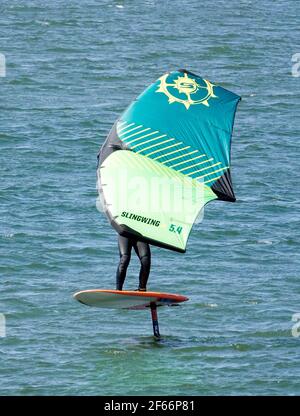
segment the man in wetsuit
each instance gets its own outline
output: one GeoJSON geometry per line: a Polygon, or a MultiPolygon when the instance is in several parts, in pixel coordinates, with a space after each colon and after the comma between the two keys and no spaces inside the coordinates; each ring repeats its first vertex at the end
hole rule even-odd
{"type": "Polygon", "coordinates": [[[125,237],[119,235],[118,243],[119,245],[120,260],[119,263],[116,276],[116,290],[122,290],[126,276],[127,269],[130,261],[132,248],[134,249],[136,253],[139,258],[141,265],[139,276],[139,284],[138,291],[146,291],[147,283],[150,271],[151,261],[151,254],[149,244],[130,238],[125,237]]]}
{"type": "MultiPolygon", "coordinates": [[[[130,261],[132,247],[134,249],[141,262],[141,267],[139,277],[139,285],[138,290],[142,291],[146,291],[146,287],[150,271],[151,257],[149,244],[137,240],[133,238],[128,238],[123,236],[119,236],[119,246],[120,260],[117,271],[116,280],[116,286],[117,290],[122,290],[126,276],[127,269],[130,261]]],[[[99,169],[103,162],[115,151],[123,150],[132,151],[125,142],[121,141],[117,133],[117,122],[115,124],[107,137],[97,157],[98,161],[97,169],[99,169]]],[[[103,211],[106,211],[106,206],[103,211]]]]}

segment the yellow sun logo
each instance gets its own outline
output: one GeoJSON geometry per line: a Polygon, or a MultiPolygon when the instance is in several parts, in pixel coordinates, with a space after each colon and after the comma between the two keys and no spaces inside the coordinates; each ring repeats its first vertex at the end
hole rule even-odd
{"type": "Polygon", "coordinates": [[[187,73],[184,73],[184,76],[178,76],[178,78],[173,80],[173,82],[168,82],[168,78],[169,74],[166,74],[159,78],[160,83],[159,87],[156,92],[160,92],[165,94],[168,98],[168,102],[171,104],[177,102],[183,104],[188,110],[191,105],[198,104],[202,104],[209,107],[209,99],[218,97],[214,93],[213,89],[214,85],[207,80],[199,78],[198,83],[194,78],[190,78],[187,73]],[[186,97],[182,97],[183,94],[186,97]]]}

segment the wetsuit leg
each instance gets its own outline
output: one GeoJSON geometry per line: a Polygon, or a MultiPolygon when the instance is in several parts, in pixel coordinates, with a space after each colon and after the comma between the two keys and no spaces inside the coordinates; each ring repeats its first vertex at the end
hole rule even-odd
{"type": "Polygon", "coordinates": [[[139,277],[139,290],[146,290],[147,283],[150,272],[151,262],[151,254],[149,244],[139,241],[137,241],[133,246],[137,255],[138,255],[141,265],[139,277]]]}
{"type": "Polygon", "coordinates": [[[120,235],[118,240],[120,259],[116,275],[116,289],[118,290],[122,290],[125,281],[127,269],[130,261],[132,247],[132,243],[128,238],[121,236],[120,235]]]}

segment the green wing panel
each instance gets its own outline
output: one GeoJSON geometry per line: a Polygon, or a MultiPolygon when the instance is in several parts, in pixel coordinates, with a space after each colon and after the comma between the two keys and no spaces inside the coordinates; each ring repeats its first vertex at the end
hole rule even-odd
{"type": "Polygon", "coordinates": [[[126,150],[120,150],[110,154],[100,166],[99,172],[105,208],[113,224],[118,231],[122,230],[136,236],[141,240],[182,252],[185,251],[188,238],[193,224],[200,211],[207,202],[217,198],[213,191],[204,184],[142,155],[126,150]]]}
{"type": "Polygon", "coordinates": [[[200,211],[206,203],[214,199],[235,202],[230,170],[230,161],[231,139],[236,109],[240,97],[234,93],[186,70],[178,70],[163,75],[153,83],[131,103],[114,125],[100,151],[98,169],[99,185],[108,218],[119,234],[140,239],[156,245],[184,252],[191,229],[200,211]]]}
{"type": "Polygon", "coordinates": [[[236,108],[240,97],[234,93],[185,70],[179,70],[164,75],[152,84],[134,101],[122,115],[117,127],[118,137],[134,151],[158,161],[193,178],[204,182],[211,187],[219,181],[216,186],[218,199],[234,201],[235,199],[230,176],[230,158],[231,138],[236,108]]]}

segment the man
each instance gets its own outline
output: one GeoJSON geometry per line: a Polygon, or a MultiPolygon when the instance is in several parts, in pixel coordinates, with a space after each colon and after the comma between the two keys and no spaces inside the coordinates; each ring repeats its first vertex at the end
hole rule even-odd
{"type": "MultiPolygon", "coordinates": [[[[141,267],[139,277],[139,284],[138,291],[146,291],[146,287],[150,271],[151,260],[151,256],[149,244],[139,241],[136,239],[119,236],[119,246],[120,260],[116,277],[116,286],[117,290],[122,290],[126,276],[127,269],[130,261],[132,247],[134,249],[141,262],[141,267]]],[[[97,157],[98,161],[97,170],[101,165],[114,151],[125,150],[130,150],[126,144],[119,139],[116,128],[117,124],[116,122],[112,129],[102,147],[97,157]]]]}
{"type": "Polygon", "coordinates": [[[144,242],[139,241],[135,239],[122,236],[119,235],[118,243],[119,247],[120,259],[116,275],[116,290],[122,290],[126,276],[127,269],[130,261],[132,248],[134,248],[136,253],[139,258],[141,265],[139,276],[139,284],[138,291],[146,291],[147,282],[150,273],[151,259],[151,254],[149,244],[144,242]]]}

